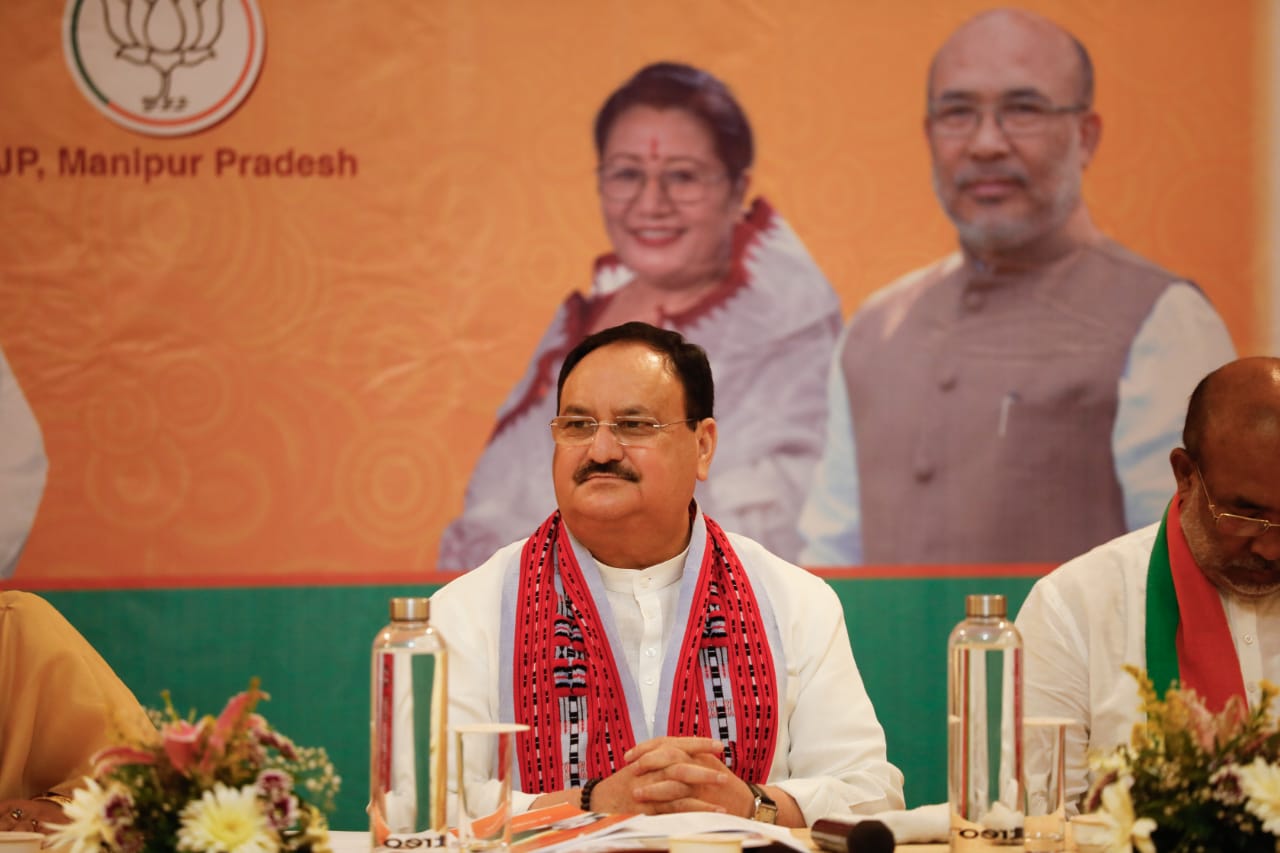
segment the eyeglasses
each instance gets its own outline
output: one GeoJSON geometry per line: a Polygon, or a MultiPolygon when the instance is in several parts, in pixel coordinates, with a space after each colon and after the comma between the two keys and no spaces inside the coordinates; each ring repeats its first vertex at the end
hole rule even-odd
{"type": "MultiPolygon", "coordinates": [[[[726,179],[725,173],[716,173],[694,167],[674,167],[662,171],[653,176],[666,197],[676,204],[692,204],[704,199],[710,186],[726,179]]],[[[628,202],[639,196],[650,178],[649,174],[634,165],[605,165],[598,170],[598,183],[601,194],[611,201],[628,202]]]]}
{"type": "Polygon", "coordinates": [[[593,441],[599,427],[604,426],[610,428],[619,444],[626,446],[652,446],[662,431],[668,427],[698,421],[696,417],[664,423],[660,423],[651,418],[627,418],[612,422],[601,422],[591,417],[559,416],[549,421],[555,444],[568,447],[583,446],[593,441]]]}
{"type": "Polygon", "coordinates": [[[1217,512],[1213,500],[1209,494],[1202,474],[1197,464],[1193,463],[1212,516],[1219,531],[1227,535],[1248,538],[1255,538],[1264,534],[1273,528],[1280,528],[1280,524],[1263,519],[1235,514],[1217,512]]]}
{"type": "MultiPolygon", "coordinates": [[[[1008,137],[1029,137],[1045,132],[1054,118],[1065,114],[1080,113],[1088,110],[1089,106],[1084,104],[1056,105],[1041,99],[1020,98],[998,101],[991,110],[998,128],[1008,137]]],[[[928,112],[929,127],[937,136],[956,138],[967,137],[978,130],[986,110],[976,103],[957,101],[930,105],[928,112]]]]}

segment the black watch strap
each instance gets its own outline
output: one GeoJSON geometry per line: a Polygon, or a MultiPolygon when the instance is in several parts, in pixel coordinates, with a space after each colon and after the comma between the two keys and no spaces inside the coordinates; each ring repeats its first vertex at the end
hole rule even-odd
{"type": "Polygon", "coordinates": [[[753,805],[751,819],[768,824],[775,824],[777,820],[777,804],[762,787],[752,782],[747,782],[755,799],[753,805]]]}

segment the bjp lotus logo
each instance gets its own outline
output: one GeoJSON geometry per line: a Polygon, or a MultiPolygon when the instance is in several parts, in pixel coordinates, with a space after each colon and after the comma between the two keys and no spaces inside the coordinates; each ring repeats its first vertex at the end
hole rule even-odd
{"type": "Polygon", "coordinates": [[[264,31],[256,0],[68,0],[64,17],[64,51],[71,71],[85,97],[102,113],[118,124],[149,135],[171,136],[192,133],[216,123],[234,111],[248,95],[260,71],[264,49],[264,31]]]}
{"type": "Polygon", "coordinates": [[[173,0],[102,0],[106,28],[111,39],[118,45],[116,57],[135,64],[153,67],[160,75],[160,91],[154,96],[142,98],[144,112],[156,109],[180,111],[186,108],[187,98],[182,95],[171,96],[171,77],[176,66],[195,66],[213,57],[215,45],[222,31],[223,0],[195,0],[181,5],[173,0]]]}

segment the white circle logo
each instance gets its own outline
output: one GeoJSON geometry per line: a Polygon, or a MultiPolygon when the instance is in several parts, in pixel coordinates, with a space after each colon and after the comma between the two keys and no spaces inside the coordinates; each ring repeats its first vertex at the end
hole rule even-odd
{"type": "Polygon", "coordinates": [[[97,110],[119,125],[151,136],[176,136],[194,133],[217,123],[237,109],[250,92],[260,72],[264,51],[264,31],[257,0],[67,0],[63,25],[64,54],[78,87],[97,110]]]}

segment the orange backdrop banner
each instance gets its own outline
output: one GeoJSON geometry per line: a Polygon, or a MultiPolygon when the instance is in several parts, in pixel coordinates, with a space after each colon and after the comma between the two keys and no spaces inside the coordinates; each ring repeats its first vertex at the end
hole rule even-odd
{"type": "MultiPolygon", "coordinates": [[[[40,424],[50,464],[46,490],[15,579],[45,586],[163,586],[250,578],[322,583],[418,580],[433,570],[441,529],[460,512],[467,479],[506,396],[566,293],[588,287],[591,260],[607,248],[596,199],[591,123],[605,95],[643,64],[663,58],[694,62],[728,82],[748,112],[758,139],[753,188],[783,210],[840,295],[846,318],[873,289],[953,248],[954,234],[933,197],[922,120],[927,62],[950,30],[985,5],[966,1],[871,2],[534,3],[400,0],[260,3],[265,48],[256,85],[225,84],[244,100],[218,123],[191,135],[151,136],[116,124],[92,98],[93,67],[77,76],[67,58],[68,7],[46,0],[8,0],[0,5],[0,189],[0,342],[40,424]]],[[[1124,244],[1197,282],[1218,307],[1242,354],[1264,349],[1268,272],[1255,249],[1267,176],[1261,140],[1271,108],[1265,73],[1267,3],[1066,1],[1026,4],[1072,29],[1094,53],[1104,140],[1084,186],[1097,222],[1124,244]]],[[[160,98],[180,96],[185,65],[163,74],[138,66],[160,98]]],[[[207,47],[194,40],[183,49],[195,64],[207,47]]],[[[118,4],[85,0],[83,14],[118,4]]],[[[252,3],[226,3],[228,20],[252,3]]]]}

